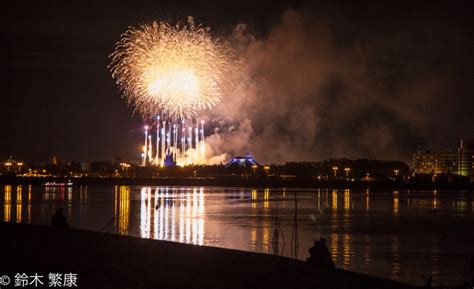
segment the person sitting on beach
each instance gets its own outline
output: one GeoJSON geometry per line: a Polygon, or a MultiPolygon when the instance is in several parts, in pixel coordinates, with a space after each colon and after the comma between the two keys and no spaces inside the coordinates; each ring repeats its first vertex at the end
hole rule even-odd
{"type": "Polygon", "coordinates": [[[63,211],[63,209],[61,208],[62,209],[57,210],[51,219],[51,224],[53,228],[65,228],[69,227],[69,224],[65,221],[68,219],[64,216],[63,211]]]}
{"type": "Polygon", "coordinates": [[[328,248],[326,245],[326,239],[322,238],[318,241],[315,241],[313,246],[309,250],[310,256],[311,257],[307,258],[307,262],[313,264],[320,269],[334,269],[334,264],[328,248]]]}

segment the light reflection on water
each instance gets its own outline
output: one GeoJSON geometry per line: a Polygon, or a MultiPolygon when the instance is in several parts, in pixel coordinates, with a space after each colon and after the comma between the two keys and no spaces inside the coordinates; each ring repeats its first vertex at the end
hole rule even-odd
{"type": "MultiPolygon", "coordinates": [[[[139,228],[140,232],[139,236],[143,238],[150,238],[162,240],[176,241],[198,245],[204,245],[205,208],[204,189],[202,188],[177,189],[171,188],[160,188],[142,187],[140,193],[140,223],[139,228]]],[[[118,216],[124,215],[128,219],[130,214],[128,205],[119,208],[118,216]]],[[[129,199],[125,201],[120,198],[120,202],[125,202],[130,203],[129,199]]],[[[126,196],[130,199],[129,188],[126,196]]],[[[120,234],[128,234],[124,233],[119,231],[120,234]]]]}
{"type": "Polygon", "coordinates": [[[4,189],[4,221],[8,222],[9,221],[11,220],[11,187],[10,185],[6,185],[4,189]]]}
{"type": "Polygon", "coordinates": [[[419,277],[432,275],[437,282],[456,284],[469,278],[468,262],[473,254],[474,233],[471,226],[474,219],[472,193],[463,192],[373,191],[316,189],[312,190],[213,188],[191,187],[131,187],[127,186],[101,187],[48,188],[28,185],[13,186],[7,185],[0,188],[0,218],[8,222],[49,224],[51,216],[57,208],[63,208],[72,227],[91,230],[100,230],[139,237],[229,248],[290,256],[290,242],[294,213],[294,198],[297,193],[298,211],[299,258],[303,260],[308,256],[308,249],[317,238],[325,237],[336,267],[422,285],[424,280],[419,277]],[[281,231],[277,237],[279,244],[275,243],[275,230],[281,223],[281,231]]]}

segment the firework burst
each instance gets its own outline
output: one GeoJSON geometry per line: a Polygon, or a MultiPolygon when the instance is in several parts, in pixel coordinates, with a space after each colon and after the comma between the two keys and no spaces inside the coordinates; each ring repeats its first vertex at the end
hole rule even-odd
{"type": "Polygon", "coordinates": [[[213,38],[201,27],[178,25],[174,26],[163,22],[155,22],[130,28],[122,35],[120,40],[116,45],[115,50],[110,56],[112,60],[109,67],[116,82],[128,103],[135,111],[146,118],[159,114],[174,119],[194,117],[198,111],[212,108],[220,101],[224,86],[229,84],[224,80],[231,67],[231,51],[228,45],[223,41],[213,38]]]}

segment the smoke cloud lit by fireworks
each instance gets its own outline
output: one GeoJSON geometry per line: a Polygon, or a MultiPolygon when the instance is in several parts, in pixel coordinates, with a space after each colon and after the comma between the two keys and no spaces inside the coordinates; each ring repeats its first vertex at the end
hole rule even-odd
{"type": "Polygon", "coordinates": [[[225,42],[211,37],[206,29],[195,25],[193,19],[189,16],[187,25],[173,25],[163,22],[155,22],[131,28],[123,34],[111,56],[112,61],[110,67],[113,76],[128,102],[139,114],[145,118],[153,117],[158,114],[173,119],[190,118],[200,111],[211,108],[220,102],[222,93],[230,83],[226,78],[236,66],[231,64],[232,56],[231,50],[225,42]]]}
{"type": "MultiPolygon", "coordinates": [[[[247,31],[245,25],[237,25],[233,37],[249,67],[249,73],[231,95],[226,95],[210,117],[221,127],[206,140],[214,153],[224,159],[249,152],[262,162],[277,162],[315,160],[344,157],[357,158],[401,159],[409,161],[416,147],[407,143],[434,148],[438,142],[436,128],[445,126],[443,117],[432,117],[441,109],[450,113],[446,108],[458,102],[453,100],[464,96],[453,93],[456,89],[455,80],[448,77],[456,65],[462,63],[466,51],[460,50],[459,57],[444,54],[441,43],[451,38],[451,44],[461,48],[465,46],[455,42],[463,39],[455,29],[443,24],[443,29],[453,32],[449,35],[436,33],[437,29],[420,24],[417,18],[409,19],[404,26],[394,25],[391,32],[381,35],[379,40],[372,36],[364,37],[363,32],[351,43],[339,44],[336,37],[343,32],[337,32],[312,14],[301,11],[289,10],[282,15],[281,23],[273,28],[267,36],[256,39],[247,31]],[[423,44],[412,42],[421,37],[428,40],[423,44]]],[[[455,116],[463,123],[468,123],[469,112],[465,109],[466,113],[455,116]]],[[[452,135],[453,142],[463,136],[452,135]]]]}

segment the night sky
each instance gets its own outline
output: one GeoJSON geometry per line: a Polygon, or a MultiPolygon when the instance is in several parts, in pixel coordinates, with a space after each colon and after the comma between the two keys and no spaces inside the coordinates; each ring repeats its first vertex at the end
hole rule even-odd
{"type": "MultiPolygon", "coordinates": [[[[311,112],[317,115],[318,125],[309,127],[319,132],[311,135],[319,140],[301,147],[304,154],[294,154],[277,158],[270,154],[261,153],[260,159],[284,161],[306,159],[310,160],[327,159],[333,157],[364,157],[407,160],[417,147],[436,149],[455,148],[461,137],[474,137],[473,60],[472,6],[469,1],[448,1],[444,4],[417,1],[376,4],[368,2],[347,4],[342,2],[290,1],[208,1],[102,1],[98,3],[83,1],[10,1],[2,3],[0,32],[1,38],[0,57],[2,92],[0,111],[0,158],[5,159],[12,154],[15,159],[30,161],[47,161],[54,155],[63,160],[111,160],[116,156],[126,159],[137,159],[142,136],[139,130],[142,123],[125,104],[108,70],[108,58],[120,36],[129,26],[153,20],[185,20],[187,15],[193,15],[196,21],[212,27],[214,33],[222,37],[230,36],[236,24],[248,23],[248,32],[264,43],[282,23],[282,14],[289,24],[300,18],[305,28],[314,25],[325,29],[305,29],[302,33],[322,33],[328,37],[326,48],[337,53],[331,53],[331,66],[346,67],[345,61],[355,64],[359,50],[364,56],[363,73],[357,73],[357,83],[365,83],[365,75],[370,74],[370,82],[357,92],[357,99],[367,104],[351,111],[350,91],[356,86],[347,84],[352,72],[338,70],[325,73],[321,78],[332,80],[320,85],[314,95],[324,92],[327,97],[315,100],[321,109],[311,112]],[[387,145],[368,152],[364,144],[378,141],[349,129],[346,124],[356,125],[383,121],[390,127],[391,141],[387,145]],[[347,117],[333,127],[334,122],[330,115],[344,115],[362,113],[364,118],[347,117]],[[331,146],[328,141],[344,143],[358,143],[349,150],[344,149],[349,145],[331,146]],[[380,97],[376,102],[365,101],[373,97],[372,92],[380,97]],[[344,112],[338,109],[342,100],[346,101],[344,112]],[[391,102],[398,110],[387,110],[391,102]],[[358,137],[368,138],[362,142],[358,137]]],[[[299,138],[290,131],[282,130],[279,136],[278,118],[272,125],[277,128],[262,134],[258,125],[253,125],[251,137],[256,148],[244,148],[254,152],[259,160],[258,136],[272,134],[284,138],[299,138]]],[[[257,71],[265,76],[265,66],[260,63],[257,71]]],[[[259,122],[274,120],[248,115],[259,122]]],[[[304,97],[304,102],[312,102],[312,98],[304,97]]],[[[237,148],[232,153],[245,153],[237,148]]],[[[366,131],[375,131],[369,125],[366,131]]],[[[267,75],[269,79],[275,79],[274,75],[267,75]]],[[[378,129],[374,135],[382,133],[378,129]]]]}

